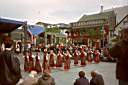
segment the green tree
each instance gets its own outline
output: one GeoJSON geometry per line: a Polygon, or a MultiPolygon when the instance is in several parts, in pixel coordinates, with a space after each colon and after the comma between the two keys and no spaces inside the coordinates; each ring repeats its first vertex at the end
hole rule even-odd
{"type": "Polygon", "coordinates": [[[48,28],[47,27],[46,32],[56,33],[60,33],[60,29],[58,27],[54,27],[52,28],[48,28]]]}

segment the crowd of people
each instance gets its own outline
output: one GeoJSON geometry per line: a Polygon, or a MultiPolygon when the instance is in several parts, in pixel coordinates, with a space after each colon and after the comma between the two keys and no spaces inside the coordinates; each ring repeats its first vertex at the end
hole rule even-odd
{"type": "Polygon", "coordinates": [[[32,70],[36,70],[38,72],[42,72],[43,69],[44,72],[47,71],[51,72],[51,70],[56,68],[57,69],[67,71],[70,69],[71,65],[71,59],[73,62],[75,67],[76,66],[81,66],[83,67],[87,65],[88,64],[92,63],[92,62],[97,64],[99,63],[101,58],[101,54],[100,50],[96,49],[92,49],[92,48],[85,46],[87,45],[78,47],[77,46],[73,47],[67,47],[63,45],[59,45],[61,46],[54,47],[52,46],[48,48],[48,47],[43,49],[43,53],[41,56],[40,53],[41,53],[39,49],[37,50],[36,51],[36,55],[34,55],[34,53],[30,50],[26,51],[24,55],[25,62],[24,65],[24,70],[30,72],[32,70]]]}
{"type": "MultiPolygon", "coordinates": [[[[96,64],[100,63],[100,62],[102,58],[102,50],[99,48],[91,47],[85,46],[87,45],[78,46],[68,45],[70,46],[62,45],[56,45],[54,46],[48,46],[40,49],[44,49],[42,50],[44,55],[39,55],[40,52],[41,54],[41,50],[39,49],[36,49],[36,55],[33,55],[33,51],[30,49],[26,50],[23,54],[24,58],[24,71],[30,73],[30,75],[22,81],[21,85],[55,85],[55,81],[53,77],[50,74],[52,69],[57,69],[67,71],[71,68],[71,59],[73,60],[74,66],[80,66],[85,67],[87,64],[92,63],[96,63],[96,64]],[[35,78],[35,74],[37,74],[40,73],[43,75],[41,77],[37,79],[35,78]]],[[[0,85],[16,85],[22,77],[21,72],[20,63],[18,57],[19,56],[14,54],[19,53],[21,52],[17,52],[21,49],[14,49],[13,40],[11,40],[11,38],[7,36],[3,41],[3,43],[1,47],[0,48],[0,68],[1,66],[0,75],[0,85]]],[[[108,56],[108,59],[112,59],[111,56],[115,58],[116,58],[117,66],[116,74],[116,78],[119,79],[119,85],[127,85],[128,83],[128,77],[127,79],[128,73],[128,69],[126,68],[128,64],[127,58],[128,50],[128,45],[127,47],[128,39],[128,29],[123,29],[121,32],[121,38],[117,44],[109,51],[106,49],[105,48],[106,56],[108,56]]],[[[102,76],[103,75],[101,75],[95,71],[92,71],[91,74],[92,79],[89,81],[87,77],[85,76],[85,72],[81,71],[79,73],[78,72],[79,78],[74,81],[74,85],[104,85],[104,80],[102,76]]]]}
{"type": "MultiPolygon", "coordinates": [[[[23,85],[55,85],[56,83],[55,79],[51,76],[52,75],[47,72],[43,72],[43,75],[42,73],[41,77],[38,78],[36,77],[37,73],[36,71],[31,71],[28,77],[27,77],[18,84],[23,85]]],[[[92,71],[90,72],[91,76],[91,80],[89,80],[86,76],[84,71],[79,71],[78,74],[79,78],[78,78],[71,84],[76,85],[105,85],[104,82],[104,80],[102,74],[96,71],[92,71]]]]}
{"type": "MultiPolygon", "coordinates": [[[[51,83],[50,85],[55,85],[55,81],[54,80],[50,75],[52,69],[57,69],[67,71],[70,69],[71,59],[74,61],[74,65],[77,66],[86,66],[87,63],[96,62],[94,63],[99,63],[100,61],[100,54],[99,50],[95,49],[93,50],[85,45],[86,46],[82,46],[78,47],[77,46],[73,47],[67,47],[63,45],[60,45],[55,47],[51,46],[43,49],[43,55],[40,56],[39,54],[41,50],[37,49],[36,51],[36,55],[33,55],[33,51],[29,50],[31,49],[25,51],[24,54],[24,71],[29,73],[32,74],[33,71],[38,74],[38,73],[42,73],[42,77],[41,77],[37,80],[39,81],[33,79],[35,75],[29,75],[30,78],[27,79],[27,78],[23,80],[22,84],[24,85],[28,85],[23,83],[29,82],[32,78],[32,81],[31,83],[35,81],[37,81],[36,84],[37,85],[45,85],[44,81],[43,83],[44,79],[45,81],[50,78],[50,80],[47,80],[51,83]],[[42,61],[41,59],[42,56],[42,61]]],[[[14,43],[12,39],[8,36],[6,37],[5,38],[3,44],[4,44],[4,48],[3,46],[0,53],[0,65],[2,68],[0,71],[0,85],[15,85],[21,79],[22,79],[20,64],[20,62],[17,54],[21,53],[17,51],[19,51],[19,48],[18,50],[14,49],[14,43]]],[[[46,84],[47,85],[49,85],[50,84],[46,84]]],[[[29,84],[32,85],[34,84],[29,84]]]]}
{"type": "Polygon", "coordinates": [[[90,81],[88,79],[85,75],[85,72],[84,71],[80,71],[78,74],[79,76],[80,77],[76,79],[74,83],[74,85],[104,85],[104,80],[102,74],[96,71],[91,71],[91,77],[92,77],[90,81]]]}

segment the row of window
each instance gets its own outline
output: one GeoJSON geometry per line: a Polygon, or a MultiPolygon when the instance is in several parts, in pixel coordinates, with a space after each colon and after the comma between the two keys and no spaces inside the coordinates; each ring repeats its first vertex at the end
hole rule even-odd
{"type": "Polygon", "coordinates": [[[95,25],[104,24],[106,20],[104,19],[100,19],[96,20],[84,21],[76,22],[71,24],[73,28],[74,27],[84,26],[95,25]]]}

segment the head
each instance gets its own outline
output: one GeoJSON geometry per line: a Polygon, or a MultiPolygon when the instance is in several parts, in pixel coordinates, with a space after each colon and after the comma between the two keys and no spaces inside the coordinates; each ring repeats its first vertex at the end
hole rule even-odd
{"type": "Polygon", "coordinates": [[[93,77],[94,78],[97,74],[97,72],[95,71],[91,71],[91,77],[93,77]]]}
{"type": "Polygon", "coordinates": [[[85,72],[84,71],[80,71],[79,73],[79,77],[82,78],[86,77],[85,76],[85,72]]]}
{"type": "Polygon", "coordinates": [[[5,48],[11,48],[12,44],[13,46],[13,41],[12,40],[9,36],[5,36],[5,39],[4,37],[3,41],[5,45],[5,48]]]}
{"type": "Polygon", "coordinates": [[[78,52],[77,48],[76,50],[75,48],[75,52],[78,52]]]}
{"type": "Polygon", "coordinates": [[[49,72],[43,72],[42,77],[45,81],[46,80],[50,78],[51,76],[49,72]]]}
{"type": "Polygon", "coordinates": [[[68,49],[66,52],[68,54],[70,54],[68,49]]]}
{"type": "Polygon", "coordinates": [[[54,53],[53,52],[53,50],[50,50],[50,54],[54,53]]]}
{"type": "Polygon", "coordinates": [[[44,50],[45,54],[47,52],[47,48],[45,48],[44,50]]]}
{"type": "Polygon", "coordinates": [[[37,72],[38,71],[32,70],[29,75],[29,76],[34,78],[37,74],[37,72]]]}

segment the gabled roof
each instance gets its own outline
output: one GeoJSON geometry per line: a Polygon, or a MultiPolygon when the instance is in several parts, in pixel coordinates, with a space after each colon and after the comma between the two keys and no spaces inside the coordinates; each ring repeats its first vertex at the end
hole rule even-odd
{"type": "Polygon", "coordinates": [[[8,19],[0,18],[0,32],[2,33],[6,33],[11,32],[22,25],[23,25],[23,22],[19,21],[13,20],[8,19]]]}
{"type": "Polygon", "coordinates": [[[114,14],[114,11],[109,11],[107,12],[103,12],[96,14],[88,15],[84,15],[78,20],[81,21],[87,21],[101,19],[108,19],[110,15],[114,14]]]}

